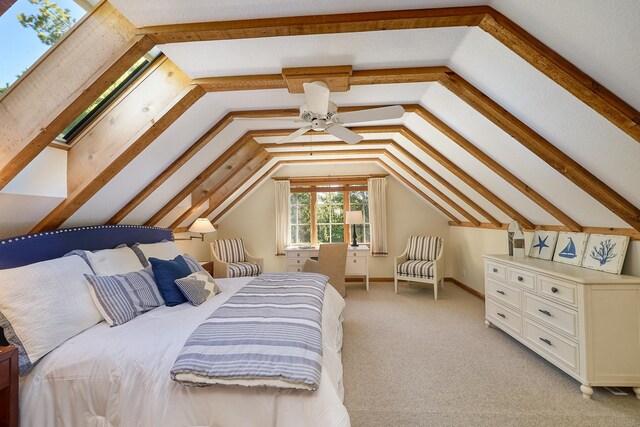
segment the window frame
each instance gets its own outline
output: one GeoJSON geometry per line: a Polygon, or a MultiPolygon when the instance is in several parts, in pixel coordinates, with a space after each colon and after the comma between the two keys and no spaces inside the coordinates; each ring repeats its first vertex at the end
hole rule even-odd
{"type": "MultiPolygon", "coordinates": [[[[290,189],[291,193],[310,193],[310,210],[311,242],[302,242],[296,243],[288,242],[290,246],[294,247],[311,245],[316,246],[320,244],[317,238],[317,217],[316,213],[317,199],[317,193],[343,192],[343,208],[345,213],[350,210],[350,200],[351,192],[359,192],[361,191],[368,192],[368,189],[366,180],[354,182],[349,184],[335,183],[329,181],[318,184],[292,184],[290,189]]],[[[350,224],[346,224],[346,215],[343,215],[344,235],[344,242],[350,243],[352,237],[350,224]]],[[[371,242],[359,242],[360,245],[369,246],[371,242]]],[[[291,218],[291,204],[290,206],[289,218],[291,218]]],[[[363,226],[371,223],[365,223],[363,226]]],[[[363,239],[364,235],[359,237],[363,239]]]]}

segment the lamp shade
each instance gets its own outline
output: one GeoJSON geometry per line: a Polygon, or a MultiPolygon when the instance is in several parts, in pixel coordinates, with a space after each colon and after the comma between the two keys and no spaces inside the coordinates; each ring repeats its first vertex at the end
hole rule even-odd
{"type": "Polygon", "coordinates": [[[189,232],[200,233],[205,234],[203,233],[208,233],[213,232],[216,230],[210,221],[206,218],[197,218],[188,230],[189,232]]]}
{"type": "Polygon", "coordinates": [[[363,212],[361,211],[347,211],[346,214],[346,224],[364,224],[363,212]]]}

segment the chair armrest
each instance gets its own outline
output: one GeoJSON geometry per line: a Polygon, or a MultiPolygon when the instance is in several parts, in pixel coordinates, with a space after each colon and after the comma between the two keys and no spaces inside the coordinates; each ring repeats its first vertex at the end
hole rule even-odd
{"type": "Polygon", "coordinates": [[[307,259],[303,267],[303,272],[307,272],[318,273],[319,271],[319,267],[320,265],[318,261],[307,259]]]}
{"type": "Polygon", "coordinates": [[[213,262],[214,279],[215,278],[224,278],[228,277],[228,263],[223,262],[218,259],[214,257],[213,262]]]}
{"type": "Polygon", "coordinates": [[[397,257],[394,257],[394,265],[396,268],[398,264],[401,264],[407,261],[407,257],[406,250],[403,254],[397,257]]]}
{"type": "Polygon", "coordinates": [[[260,267],[262,272],[264,272],[264,269],[263,258],[254,257],[245,250],[245,257],[249,263],[258,264],[260,267]]]}
{"type": "Polygon", "coordinates": [[[442,246],[438,255],[434,262],[434,269],[435,267],[434,277],[438,278],[443,277],[444,267],[444,259],[443,255],[444,251],[444,244],[442,244],[442,246]]]}

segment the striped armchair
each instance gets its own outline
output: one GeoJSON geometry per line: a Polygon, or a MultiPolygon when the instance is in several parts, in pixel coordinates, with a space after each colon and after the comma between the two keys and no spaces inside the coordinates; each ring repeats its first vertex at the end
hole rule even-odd
{"type": "Polygon", "coordinates": [[[394,258],[394,278],[395,294],[398,290],[398,280],[402,280],[425,283],[430,283],[434,285],[434,297],[437,301],[438,285],[444,286],[443,242],[441,238],[437,237],[423,236],[410,236],[404,253],[398,257],[394,258]]]}
{"type": "Polygon", "coordinates": [[[214,278],[257,276],[263,272],[263,259],[251,256],[246,250],[242,239],[224,239],[222,240],[216,240],[210,244],[214,267],[214,278]]]}

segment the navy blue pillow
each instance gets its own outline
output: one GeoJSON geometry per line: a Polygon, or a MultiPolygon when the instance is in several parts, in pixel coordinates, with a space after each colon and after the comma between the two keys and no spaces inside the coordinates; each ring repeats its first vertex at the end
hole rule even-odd
{"type": "Polygon", "coordinates": [[[174,306],[188,301],[182,292],[175,283],[176,279],[183,278],[191,274],[191,270],[182,256],[178,256],[172,260],[163,260],[155,258],[149,258],[159,291],[167,306],[174,306]]]}

